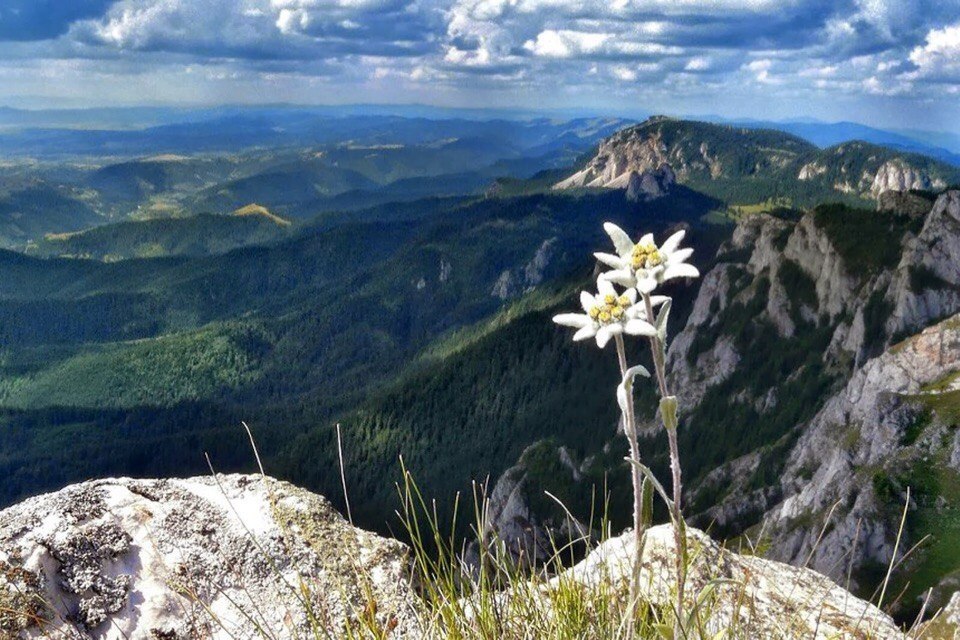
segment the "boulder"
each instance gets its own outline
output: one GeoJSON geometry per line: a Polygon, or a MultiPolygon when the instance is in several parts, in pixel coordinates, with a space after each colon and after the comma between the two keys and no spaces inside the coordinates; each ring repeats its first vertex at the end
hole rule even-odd
{"type": "MultiPolygon", "coordinates": [[[[692,610],[696,600],[700,600],[701,624],[706,633],[703,637],[731,637],[756,639],[809,638],[850,638],[878,640],[906,638],[891,618],[871,604],[855,597],[829,579],[814,571],[727,550],[699,530],[688,528],[688,544],[692,560],[689,571],[686,610],[692,610]]],[[[541,605],[549,610],[554,601],[548,594],[562,584],[576,584],[588,589],[613,586],[622,595],[627,592],[635,555],[633,534],[628,533],[604,542],[581,562],[544,585],[541,605]]],[[[657,609],[673,608],[676,588],[674,535],[669,524],[648,529],[645,537],[639,583],[639,597],[657,609]]],[[[514,592],[508,592],[502,595],[507,605],[514,592]]]]}
{"type": "Polygon", "coordinates": [[[315,637],[314,626],[323,627],[318,637],[338,636],[361,619],[399,633],[413,629],[415,600],[408,576],[407,548],[402,544],[353,527],[324,498],[280,481],[251,475],[222,475],[203,478],[159,480],[110,479],[87,482],[27,500],[0,513],[0,638],[32,637],[119,639],[263,638],[258,626],[271,637],[315,637]]]}

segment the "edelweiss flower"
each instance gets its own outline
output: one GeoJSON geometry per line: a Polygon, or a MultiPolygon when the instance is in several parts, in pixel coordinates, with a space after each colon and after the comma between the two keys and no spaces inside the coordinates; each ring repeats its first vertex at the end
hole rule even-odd
{"type": "MultiPolygon", "coordinates": [[[[599,280],[597,296],[581,291],[580,301],[585,313],[579,314],[575,313],[561,314],[554,317],[553,321],[560,325],[573,327],[579,329],[572,338],[577,341],[595,337],[598,346],[603,348],[613,336],[620,334],[651,336],[656,335],[656,329],[648,320],[643,305],[636,304],[637,291],[629,288],[623,295],[618,295],[612,284],[605,280],[599,280]]],[[[651,300],[654,305],[661,304],[669,298],[662,296],[654,296],[651,300]]]]}
{"type": "Polygon", "coordinates": [[[652,234],[645,234],[636,245],[621,228],[609,222],[604,224],[604,228],[612,240],[617,254],[599,253],[594,254],[597,260],[615,269],[602,275],[601,277],[626,287],[637,288],[641,293],[648,294],[664,281],[680,277],[696,277],[700,275],[695,266],[684,263],[693,253],[692,249],[678,249],[679,245],[686,232],[682,230],[674,233],[659,248],[654,242],[652,234]]]}

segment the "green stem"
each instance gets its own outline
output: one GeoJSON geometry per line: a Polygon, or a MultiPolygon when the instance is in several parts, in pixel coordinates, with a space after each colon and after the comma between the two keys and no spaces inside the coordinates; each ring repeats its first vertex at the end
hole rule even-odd
{"type": "MultiPolygon", "coordinates": [[[[639,577],[642,558],[644,529],[643,512],[643,478],[639,466],[635,464],[630,464],[634,498],[633,512],[635,544],[635,558],[629,592],[629,620],[627,637],[632,639],[639,589],[639,577]]],[[[639,463],[640,457],[634,407],[632,393],[627,393],[626,407],[623,413],[624,432],[629,444],[629,452],[632,460],[639,463]]],[[[622,335],[616,335],[615,339],[619,364],[621,372],[621,380],[625,377],[629,367],[627,363],[624,343],[622,335]]]]}
{"type": "MultiPolygon", "coordinates": [[[[677,607],[678,624],[683,611],[686,573],[686,560],[687,552],[682,511],[682,491],[681,468],[677,435],[676,398],[669,394],[665,370],[665,344],[659,335],[650,337],[651,350],[661,399],[661,415],[668,438],[673,490],[673,499],[672,512],[677,556],[676,561],[678,586],[677,607]]],[[[642,296],[649,322],[654,323],[656,318],[650,296],[644,293],[642,296]]]]}

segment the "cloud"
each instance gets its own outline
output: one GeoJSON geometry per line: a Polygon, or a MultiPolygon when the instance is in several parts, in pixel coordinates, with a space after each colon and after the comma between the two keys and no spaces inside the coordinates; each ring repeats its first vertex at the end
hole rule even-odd
{"type": "Polygon", "coordinates": [[[952,25],[930,30],[927,34],[924,44],[913,49],[909,55],[909,59],[916,67],[916,71],[909,75],[913,78],[948,78],[955,79],[960,78],[960,22],[952,25]]]}
{"type": "Polygon", "coordinates": [[[359,98],[369,91],[393,91],[403,101],[460,100],[472,104],[500,101],[542,105],[544,96],[595,103],[615,99],[637,106],[643,101],[709,110],[724,100],[751,110],[761,104],[814,105],[830,110],[848,99],[876,105],[887,99],[937,101],[960,85],[960,0],[489,0],[0,0],[0,104],[6,95],[47,95],[58,90],[82,92],[85,86],[101,87],[96,95],[135,95],[138,83],[157,91],[192,69],[182,86],[167,86],[168,95],[253,95],[271,100],[306,99],[321,87],[335,87],[334,91],[317,93],[314,100],[359,98]],[[45,87],[14,71],[17,66],[65,77],[75,73],[77,83],[51,82],[45,87]]]}
{"type": "Polygon", "coordinates": [[[70,25],[78,20],[102,15],[113,0],[5,0],[0,5],[0,41],[32,41],[52,39],[66,33],[70,25]]]}
{"type": "Polygon", "coordinates": [[[310,59],[348,55],[408,56],[421,54],[433,46],[432,41],[442,22],[442,13],[414,0],[120,0],[99,18],[77,21],[69,30],[69,37],[87,46],[86,53],[97,56],[98,50],[108,50],[177,53],[215,58],[262,59],[310,59]]]}

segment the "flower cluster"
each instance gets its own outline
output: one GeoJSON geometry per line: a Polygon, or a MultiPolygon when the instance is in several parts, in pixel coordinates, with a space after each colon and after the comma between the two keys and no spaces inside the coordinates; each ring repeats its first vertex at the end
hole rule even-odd
{"type": "Polygon", "coordinates": [[[651,308],[667,301],[667,297],[649,295],[664,281],[680,277],[698,277],[700,271],[686,262],[694,250],[678,248],[686,232],[680,231],[673,234],[660,246],[656,246],[652,234],[646,234],[635,244],[620,227],[608,222],[603,227],[613,242],[616,254],[595,253],[597,260],[613,269],[601,275],[597,282],[597,294],[581,292],[582,314],[572,313],[556,315],[553,320],[558,324],[575,328],[574,341],[595,338],[598,346],[603,348],[614,335],[624,334],[646,336],[656,335],[653,318],[647,318],[647,306],[645,301],[637,302],[638,295],[649,297],[651,308]],[[624,293],[618,293],[612,284],[625,287],[624,293]]]}
{"type": "Polygon", "coordinates": [[[601,276],[625,287],[635,288],[642,293],[649,294],[665,281],[680,277],[699,277],[699,271],[685,261],[694,253],[692,249],[680,249],[679,245],[686,232],[681,230],[673,234],[659,248],[654,242],[652,234],[645,234],[637,243],[633,243],[627,233],[613,223],[605,223],[604,228],[613,242],[617,254],[599,253],[594,254],[598,261],[614,269],[601,276]]]}
{"type": "MultiPolygon", "coordinates": [[[[554,317],[555,323],[579,329],[572,338],[577,341],[595,337],[598,346],[603,348],[614,335],[624,334],[646,336],[656,335],[656,331],[647,316],[645,306],[637,303],[637,290],[629,289],[619,295],[611,282],[601,278],[597,283],[597,294],[581,292],[580,300],[584,313],[573,313],[561,314],[554,317]]],[[[661,304],[667,298],[660,296],[651,299],[654,304],[661,304]]]]}

